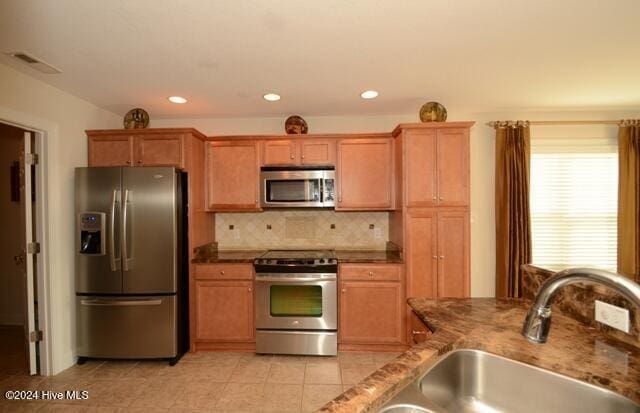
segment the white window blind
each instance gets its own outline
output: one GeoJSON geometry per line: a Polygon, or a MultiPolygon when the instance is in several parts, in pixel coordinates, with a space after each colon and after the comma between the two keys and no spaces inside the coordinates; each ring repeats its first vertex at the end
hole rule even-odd
{"type": "Polygon", "coordinates": [[[575,266],[598,267],[615,271],[617,248],[617,202],[618,168],[617,143],[615,139],[581,139],[577,138],[559,139],[540,138],[532,140],[531,169],[531,215],[533,263],[548,267],[575,266]]]}

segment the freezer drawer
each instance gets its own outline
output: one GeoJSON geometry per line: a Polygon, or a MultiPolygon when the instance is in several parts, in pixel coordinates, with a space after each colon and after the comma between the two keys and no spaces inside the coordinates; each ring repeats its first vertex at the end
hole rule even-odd
{"type": "Polygon", "coordinates": [[[177,300],[175,295],[169,296],[138,296],[116,297],[94,296],[76,296],[78,356],[100,358],[172,358],[178,354],[177,315],[177,300]]]}

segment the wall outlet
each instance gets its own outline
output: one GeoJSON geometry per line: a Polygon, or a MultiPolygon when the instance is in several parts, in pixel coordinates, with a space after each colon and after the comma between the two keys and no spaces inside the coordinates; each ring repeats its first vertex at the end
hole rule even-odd
{"type": "Polygon", "coordinates": [[[595,320],[599,322],[622,331],[629,334],[629,310],[616,306],[597,300],[595,302],[595,320]]]}

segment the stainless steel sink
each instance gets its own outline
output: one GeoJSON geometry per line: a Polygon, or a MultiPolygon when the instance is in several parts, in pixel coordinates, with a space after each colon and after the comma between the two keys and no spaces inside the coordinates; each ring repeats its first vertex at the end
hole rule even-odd
{"type": "Polygon", "coordinates": [[[477,350],[457,350],[446,355],[433,366],[419,379],[412,383],[381,409],[379,413],[476,412],[538,412],[553,413],[557,412],[640,413],[640,406],[629,399],[605,389],[526,364],[477,350]]]}

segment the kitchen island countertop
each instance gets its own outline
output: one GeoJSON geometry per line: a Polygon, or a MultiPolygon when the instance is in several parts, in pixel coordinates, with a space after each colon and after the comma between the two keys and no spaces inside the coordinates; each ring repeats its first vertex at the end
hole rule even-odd
{"type": "Polygon", "coordinates": [[[520,334],[523,320],[530,305],[529,301],[514,299],[475,298],[467,299],[439,299],[411,298],[407,301],[416,314],[426,323],[433,333],[422,343],[414,346],[317,411],[325,413],[351,413],[376,411],[407,385],[420,376],[443,355],[455,349],[478,349],[549,370],[611,390],[640,403],[640,348],[612,339],[603,333],[555,312],[547,344],[535,344],[528,341],[520,334]]]}

